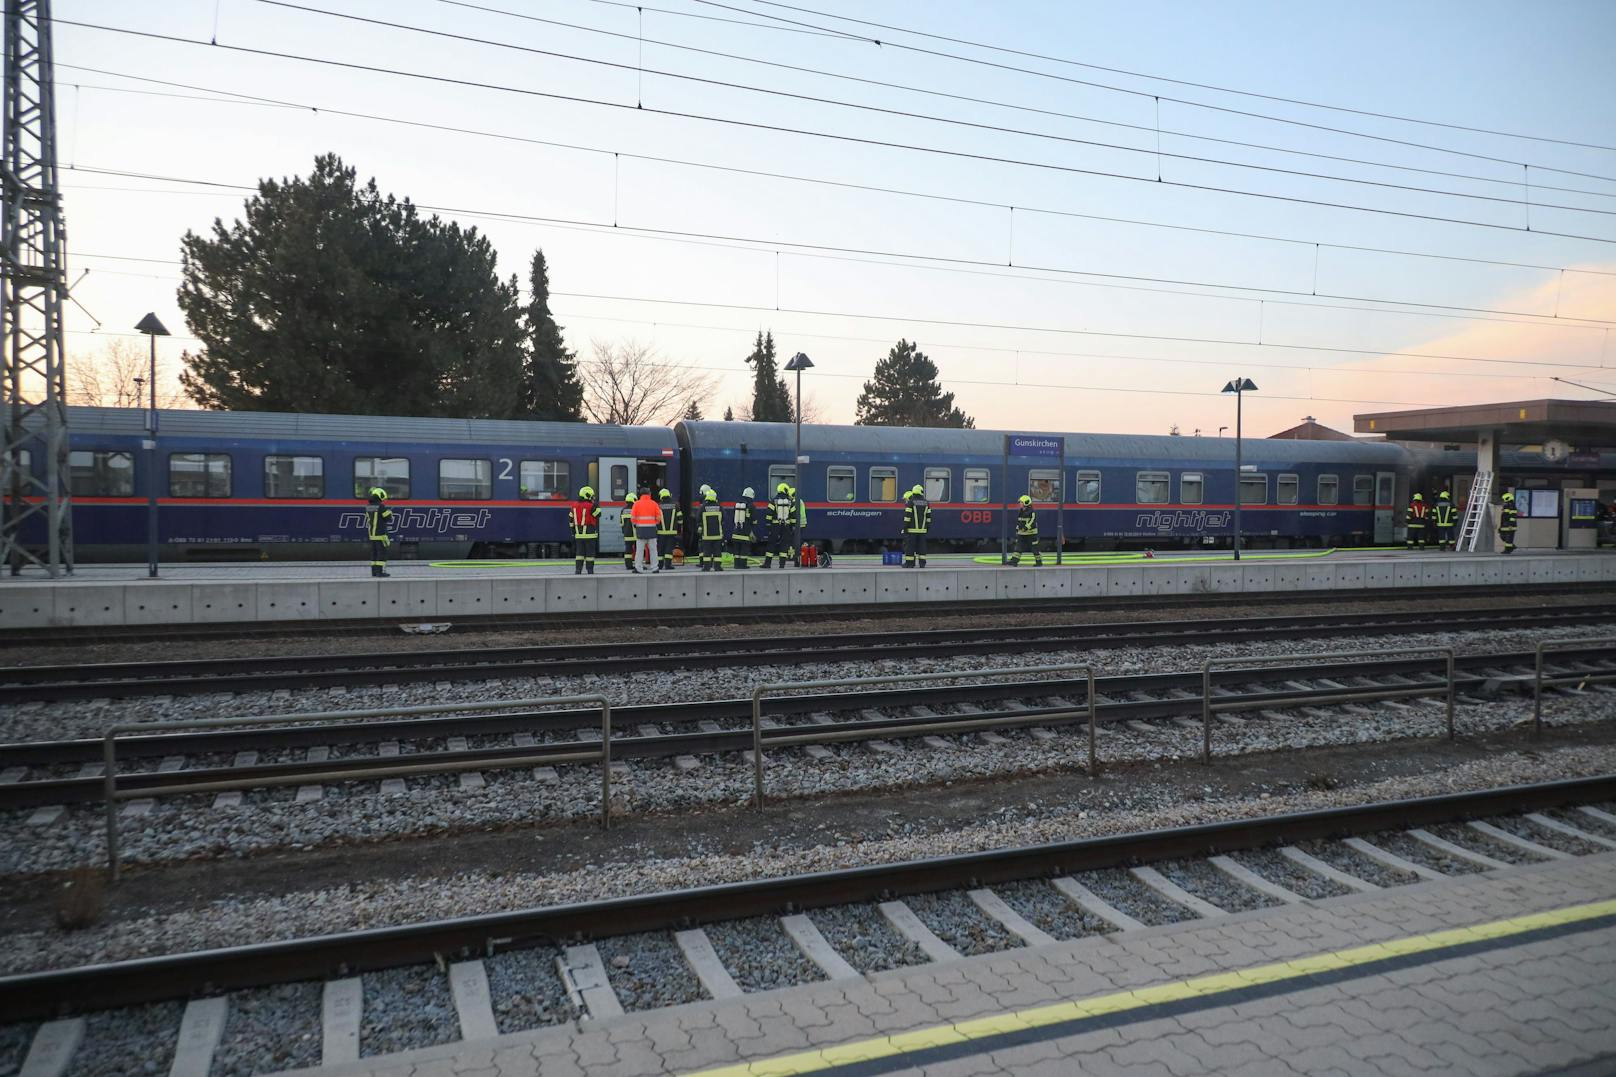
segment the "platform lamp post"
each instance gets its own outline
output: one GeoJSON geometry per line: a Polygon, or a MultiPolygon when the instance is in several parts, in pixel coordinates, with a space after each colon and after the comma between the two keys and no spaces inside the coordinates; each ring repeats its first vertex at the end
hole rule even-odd
{"type": "Polygon", "coordinates": [[[148,380],[149,408],[146,420],[146,437],[144,441],[147,463],[148,506],[147,517],[147,546],[148,578],[158,577],[158,462],[156,444],[158,432],[158,415],[156,399],[156,366],[155,343],[157,337],[170,335],[156,315],[150,312],[133,327],[139,332],[148,335],[150,343],[148,380]]]}
{"type": "MultiPolygon", "coordinates": [[[[805,353],[797,352],[785,365],[783,370],[796,372],[796,401],[794,410],[795,428],[795,451],[793,472],[795,479],[793,486],[802,489],[802,466],[804,462],[801,451],[801,429],[802,403],[801,384],[802,372],[815,366],[812,361],[805,353]]],[[[801,550],[801,527],[802,513],[799,502],[793,524],[793,552],[801,550]]]]}
{"type": "Polygon", "coordinates": [[[1242,499],[1240,486],[1243,473],[1242,442],[1242,413],[1243,393],[1247,391],[1255,391],[1259,388],[1248,378],[1237,378],[1228,382],[1221,391],[1225,393],[1234,393],[1237,401],[1235,456],[1234,526],[1233,535],[1233,557],[1237,562],[1241,557],[1241,511],[1242,499]]]}

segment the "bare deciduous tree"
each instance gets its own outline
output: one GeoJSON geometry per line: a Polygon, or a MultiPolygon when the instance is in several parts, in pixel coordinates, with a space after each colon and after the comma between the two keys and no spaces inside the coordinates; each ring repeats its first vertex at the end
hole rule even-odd
{"type": "Polygon", "coordinates": [[[678,419],[691,402],[705,403],[711,396],[716,379],[693,369],[661,359],[652,347],[632,341],[615,345],[597,340],[592,343],[592,358],[578,363],[578,375],[584,387],[583,415],[590,421],[605,424],[638,425],[666,423],[678,419]]]}
{"type": "MultiPolygon", "coordinates": [[[[113,407],[147,407],[150,401],[148,343],[130,338],[114,338],[107,341],[99,354],[77,354],[71,357],[68,366],[68,399],[71,404],[113,407]]],[[[171,376],[168,364],[159,356],[157,364],[157,406],[164,409],[188,406],[178,381],[171,376]]]]}

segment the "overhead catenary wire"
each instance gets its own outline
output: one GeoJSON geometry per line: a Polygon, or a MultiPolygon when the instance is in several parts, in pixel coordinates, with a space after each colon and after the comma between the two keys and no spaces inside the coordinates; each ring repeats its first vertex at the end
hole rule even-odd
{"type": "Polygon", "coordinates": [[[978,162],[1005,164],[1070,174],[1085,175],[1296,204],[1519,233],[1616,245],[1616,238],[1421,213],[1195,183],[1175,179],[1165,180],[1043,161],[1037,161],[845,134],[652,106],[639,107],[622,102],[450,76],[225,43],[215,45],[196,39],[141,30],[58,18],[52,19],[57,24],[175,43],[226,50],[260,56],[444,84],[697,121],[947,157],[978,162]]]}
{"type": "MultiPolygon", "coordinates": [[[[1096,64],[1048,54],[1040,53],[867,20],[773,0],[750,0],[753,3],[921,37],[1070,66],[1265,100],[1432,127],[1568,146],[1616,152],[1616,146],[1462,124],[1452,121],[1441,121],[1320,102],[1096,64]]],[[[766,13],[757,13],[755,17],[770,18],[766,13]]]]}
{"type": "MultiPolygon", "coordinates": [[[[128,72],[57,62],[58,67],[235,98],[236,101],[178,95],[187,99],[291,109],[490,139],[742,175],[902,197],[1142,227],[1319,248],[1520,269],[1616,276],[1616,271],[1353,244],[1138,219],[1051,207],[1007,202],[825,178],[799,173],[787,173],[554,140],[475,128],[290,101],[132,74],[128,72]]],[[[143,92],[129,88],[83,84],[83,88],[132,93],[143,92]]]]}
{"type": "MultiPolygon", "coordinates": [[[[624,234],[762,253],[791,248],[794,255],[841,261],[1039,281],[1063,285],[1175,295],[1242,303],[1269,303],[1326,310],[1352,310],[1381,314],[1550,326],[1565,329],[1591,329],[1616,324],[1616,320],[1543,315],[1486,308],[1459,308],[1409,301],[1381,300],[1377,302],[1426,308],[1417,311],[1273,298],[1276,294],[1348,299],[1298,290],[1167,279],[1034,265],[1006,266],[986,260],[798,242],[623,224],[617,217],[615,202],[612,221],[606,222],[416,202],[418,208],[475,218],[533,223],[585,231],[624,234]],[[1223,295],[1148,287],[1134,283],[1111,283],[1118,280],[1179,284],[1203,288],[1264,293],[1261,297],[1223,295]],[[1491,319],[1478,313],[1449,313],[1457,309],[1518,316],[1491,319]],[[1053,279],[1008,271],[1018,269],[1059,275],[1053,279]],[[1091,281],[1059,279],[1093,275],[1107,280],[1091,281]],[[909,261],[874,261],[862,255],[909,261]]],[[[246,192],[258,190],[251,185],[78,165],[68,170],[246,192]]]]}
{"type": "MultiPolygon", "coordinates": [[[[1404,184],[1167,151],[1157,153],[1150,148],[975,121],[768,87],[546,49],[325,9],[283,0],[256,0],[265,5],[433,37],[599,66],[643,75],[648,74],[716,87],[977,130],[1068,144],[1295,177],[1530,208],[1615,216],[1616,209],[1600,209],[1542,201],[1404,184]]],[[[643,107],[638,98],[634,108],[643,107]]]]}
{"type": "MultiPolygon", "coordinates": [[[[1598,179],[1607,177],[1589,173],[1393,137],[1187,99],[1161,95],[1162,99],[1187,106],[1365,139],[1478,159],[1531,167],[1566,175],[1575,175],[1598,179]]],[[[1158,96],[1156,91],[1134,89],[1088,79],[1077,78],[884,39],[866,38],[867,42],[883,48],[889,47],[961,62],[1024,74],[1071,84],[1103,89],[1138,97],[1158,96]]],[[[708,6],[755,15],[762,14],[712,0],[692,0],[708,6]]],[[[1612,147],[1588,144],[1589,149],[1616,149],[1612,147]]],[[[825,29],[814,24],[798,22],[799,26],[825,29]]]]}
{"type": "MultiPolygon", "coordinates": [[[[552,26],[750,64],[933,97],[1130,130],[1153,135],[1158,140],[1150,152],[1159,157],[1161,135],[1333,161],[1507,186],[1515,190],[1522,186],[1519,176],[1505,178],[1436,169],[1220,137],[1161,127],[1159,120],[1160,97],[1156,98],[1157,123],[1139,124],[1012,102],[957,93],[906,83],[880,80],[638,35],[474,3],[464,0],[436,0],[442,4],[552,26]]],[[[1616,198],[1616,190],[1601,191],[1533,182],[1532,189],[1582,194],[1595,197],[1616,198]]],[[[259,1],[302,10],[318,10],[272,0],[259,1]]],[[[1616,184],[1616,176],[1599,177],[1616,184]]],[[[1145,153],[1145,147],[1127,147],[1145,153]]]]}

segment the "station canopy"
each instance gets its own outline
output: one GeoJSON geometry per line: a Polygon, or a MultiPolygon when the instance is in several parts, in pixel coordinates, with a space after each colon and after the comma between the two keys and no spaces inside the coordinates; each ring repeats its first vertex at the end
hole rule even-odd
{"type": "Polygon", "coordinates": [[[1473,443],[1490,434],[1502,444],[1525,445],[1557,440],[1585,448],[1616,448],[1616,401],[1541,400],[1433,408],[1354,415],[1355,431],[1360,434],[1380,434],[1391,440],[1455,443],[1473,443]]]}

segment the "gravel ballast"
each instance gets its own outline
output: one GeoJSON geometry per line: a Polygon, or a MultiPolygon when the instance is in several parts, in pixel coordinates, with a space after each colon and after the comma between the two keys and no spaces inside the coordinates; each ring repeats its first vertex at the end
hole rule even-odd
{"type": "Polygon", "coordinates": [[[1083,873],[1074,879],[1119,911],[1147,926],[1156,926],[1196,918],[1192,911],[1169,900],[1121,868],[1083,873]]]}
{"type": "Polygon", "coordinates": [[[811,919],[838,953],[862,974],[925,963],[927,958],[919,946],[907,940],[892,927],[876,904],[863,903],[812,910],[811,919]]]}
{"type": "Polygon", "coordinates": [[[936,893],[908,895],[903,900],[923,923],[943,941],[965,956],[994,952],[1019,946],[1019,941],[978,907],[963,890],[936,893]]]}
{"type": "Polygon", "coordinates": [[[1507,864],[1520,865],[1538,863],[1550,858],[1535,854],[1508,843],[1497,840],[1464,824],[1449,823],[1436,825],[1426,828],[1431,834],[1461,847],[1469,849],[1507,864]]]}
{"type": "Polygon", "coordinates": [[[128,1077],[132,1075],[168,1074],[172,1062],[184,1008],[182,1003],[170,1002],[122,1010],[90,1014],[87,1019],[83,1039],[67,1070],[67,1077],[128,1077]]]}
{"type": "Polygon", "coordinates": [[[1514,816],[1506,817],[1502,816],[1489,819],[1489,823],[1500,829],[1541,845],[1576,856],[1583,856],[1608,851],[1607,847],[1539,825],[1524,817],[1514,816]]]}
{"type": "Polygon", "coordinates": [[[1231,854],[1231,858],[1268,881],[1275,883],[1305,898],[1317,900],[1352,892],[1350,888],[1311,871],[1272,849],[1263,849],[1231,854]]]}
{"type": "Polygon", "coordinates": [[[459,1024],[447,978],[435,965],[416,965],[365,974],[363,981],[363,1015],[360,1032],[360,1057],[370,1057],[450,1042],[459,1038],[459,1024]]]}
{"type": "Polygon", "coordinates": [[[597,943],[612,987],[625,1010],[646,1010],[696,1001],[706,997],[699,981],[688,965],[675,939],[667,933],[653,932],[605,939],[597,943]]]}
{"type": "Polygon", "coordinates": [[[320,1065],[322,1042],[322,984],[306,982],[267,987],[234,993],[229,997],[227,1022],[215,1055],[210,1077],[241,1077],[320,1065]]]}
{"type": "Polygon", "coordinates": [[[1161,874],[1193,895],[1230,913],[1274,906],[1282,903],[1278,899],[1253,889],[1238,881],[1209,862],[1197,859],[1169,861],[1154,865],[1161,874]]]}
{"type": "Polygon", "coordinates": [[[1405,860],[1449,876],[1465,875],[1478,873],[1486,869],[1472,861],[1450,855],[1403,832],[1384,831],[1365,837],[1370,843],[1405,860]]]}
{"type": "Polygon", "coordinates": [[[557,969],[558,950],[548,945],[502,952],[484,960],[491,1001],[497,1026],[502,1035],[565,1022],[576,1016],[557,969]]]}
{"type": "Polygon", "coordinates": [[[39,1026],[33,1022],[20,1024],[0,1026],[0,1073],[9,1077],[19,1071],[39,1026]]]}
{"type": "Polygon", "coordinates": [[[1320,860],[1348,874],[1385,889],[1411,884],[1419,881],[1417,876],[1392,869],[1346,845],[1333,841],[1309,841],[1299,843],[1298,848],[1320,860]]]}
{"type": "Polygon", "coordinates": [[[992,889],[1008,906],[1038,928],[1061,940],[1106,933],[1113,929],[1104,921],[1087,914],[1047,882],[1040,880],[995,884],[992,889]]]}
{"type": "Polygon", "coordinates": [[[718,956],[737,984],[745,991],[759,991],[792,986],[821,980],[825,976],[803,955],[776,918],[760,917],[708,926],[706,930],[718,956]]]}

